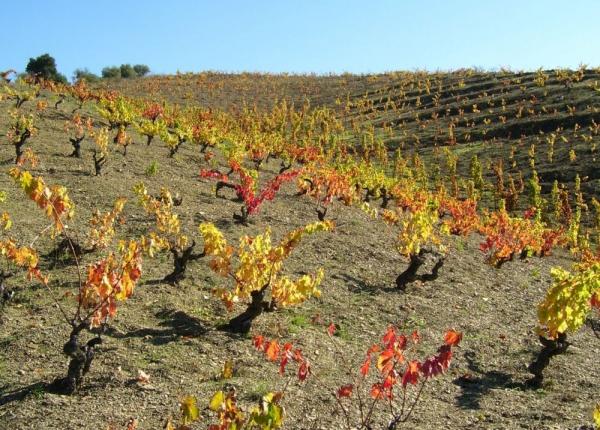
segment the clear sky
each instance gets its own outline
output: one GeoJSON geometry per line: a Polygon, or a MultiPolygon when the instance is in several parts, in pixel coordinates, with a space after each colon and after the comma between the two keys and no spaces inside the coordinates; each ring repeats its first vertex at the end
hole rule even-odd
{"type": "Polygon", "coordinates": [[[55,57],[59,71],[71,78],[74,69],[85,67],[98,74],[104,66],[124,63],[147,64],[154,73],[197,72],[201,70],[338,73],[347,71],[361,73],[416,69],[443,70],[467,67],[526,69],[561,67],[576,68],[581,62],[595,67],[600,66],[600,0],[249,0],[77,0],[17,0],[2,2],[0,70],[11,68],[23,71],[29,58],[47,53],[55,57]]]}

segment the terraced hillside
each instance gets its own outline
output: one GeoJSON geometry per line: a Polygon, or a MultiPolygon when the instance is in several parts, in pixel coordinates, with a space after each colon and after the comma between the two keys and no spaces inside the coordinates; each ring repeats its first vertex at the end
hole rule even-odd
{"type": "Polygon", "coordinates": [[[584,179],[583,190],[588,195],[597,197],[600,192],[597,139],[600,121],[600,71],[595,69],[567,70],[541,70],[534,72],[485,72],[469,69],[450,73],[403,72],[375,75],[345,75],[337,76],[234,74],[210,73],[152,77],[132,81],[122,80],[105,84],[131,95],[186,105],[194,104],[214,109],[236,110],[243,106],[269,109],[284,100],[299,107],[309,99],[312,106],[325,106],[334,110],[346,124],[382,139],[388,150],[416,151],[428,160],[442,157],[437,148],[447,147],[459,156],[458,171],[467,176],[471,157],[475,155],[487,162],[486,179],[493,182],[494,174],[491,165],[501,159],[506,173],[526,172],[529,167],[529,152],[534,144],[538,174],[545,193],[549,193],[554,180],[572,184],[577,173],[584,179]],[[572,150],[575,155],[573,160],[569,155],[572,150]]]}

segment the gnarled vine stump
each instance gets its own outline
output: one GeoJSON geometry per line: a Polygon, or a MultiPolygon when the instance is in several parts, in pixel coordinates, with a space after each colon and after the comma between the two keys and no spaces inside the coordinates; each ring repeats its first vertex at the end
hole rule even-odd
{"type": "Polygon", "coordinates": [[[416,281],[420,281],[425,282],[437,279],[439,270],[444,265],[444,255],[432,248],[422,247],[418,254],[412,255],[410,257],[410,262],[408,268],[397,277],[396,282],[397,288],[403,291],[406,289],[407,284],[416,281]],[[417,273],[420,267],[424,265],[427,261],[427,257],[428,255],[432,256],[435,261],[430,273],[422,274],[417,273]]]}

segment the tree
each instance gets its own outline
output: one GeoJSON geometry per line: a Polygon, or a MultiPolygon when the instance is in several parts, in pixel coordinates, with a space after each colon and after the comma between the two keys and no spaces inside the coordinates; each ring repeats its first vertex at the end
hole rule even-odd
{"type": "Polygon", "coordinates": [[[109,67],[105,67],[103,68],[101,73],[103,78],[117,78],[121,77],[121,70],[119,67],[115,66],[111,66],[109,67]]]}
{"type": "Polygon", "coordinates": [[[89,83],[93,83],[99,81],[100,77],[97,75],[91,72],[86,68],[82,68],[84,69],[76,69],[74,72],[73,77],[73,81],[76,82],[83,80],[87,81],[89,83]]]}
{"type": "Polygon", "coordinates": [[[133,68],[135,72],[138,77],[142,77],[150,73],[150,69],[147,65],[141,64],[136,64],[138,65],[134,65],[133,68]]]}
{"type": "Polygon", "coordinates": [[[137,76],[136,72],[133,67],[129,64],[122,64],[120,67],[120,74],[122,78],[132,78],[137,76]]]}
{"type": "Polygon", "coordinates": [[[28,74],[61,83],[67,83],[67,80],[65,76],[57,71],[55,59],[47,53],[34,58],[30,58],[25,70],[28,74]]]}

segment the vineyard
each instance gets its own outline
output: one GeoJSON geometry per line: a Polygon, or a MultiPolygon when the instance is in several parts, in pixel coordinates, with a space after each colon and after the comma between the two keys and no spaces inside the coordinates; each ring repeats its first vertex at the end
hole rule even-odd
{"type": "Polygon", "coordinates": [[[600,145],[600,70],[582,67],[577,70],[410,72],[364,75],[179,74],[66,85],[32,77],[16,78],[6,71],[0,91],[1,166],[0,191],[0,429],[207,429],[593,428],[600,425],[600,145]]]}

